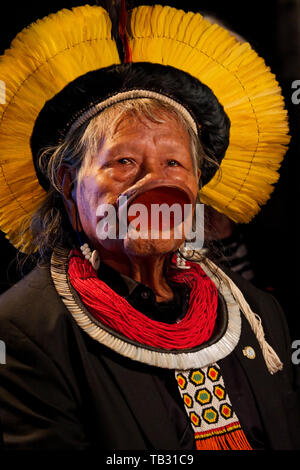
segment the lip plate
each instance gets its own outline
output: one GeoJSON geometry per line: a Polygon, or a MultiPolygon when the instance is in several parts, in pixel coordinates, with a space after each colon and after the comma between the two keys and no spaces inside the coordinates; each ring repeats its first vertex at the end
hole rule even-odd
{"type": "Polygon", "coordinates": [[[118,212],[118,218],[120,212],[123,208],[124,204],[126,204],[128,208],[133,202],[137,197],[144,193],[153,189],[159,188],[174,189],[183,192],[188,199],[190,204],[194,205],[195,201],[194,196],[189,187],[185,185],[180,185],[172,183],[168,183],[164,180],[156,180],[145,184],[138,188],[132,188],[119,195],[116,203],[118,212]],[[126,199],[123,204],[120,205],[119,201],[121,197],[125,197],[126,199]]]}
{"type": "MultiPolygon", "coordinates": [[[[123,215],[124,210],[128,211],[128,209],[134,202],[138,197],[149,191],[157,188],[169,190],[172,189],[176,190],[177,192],[180,191],[189,202],[183,203],[192,205],[196,202],[193,194],[189,188],[185,185],[180,185],[172,183],[166,183],[166,179],[162,180],[157,180],[147,183],[140,187],[136,188],[132,188],[127,191],[119,196],[117,202],[118,220],[124,220],[123,215]],[[124,203],[120,205],[119,202],[119,198],[123,196],[125,198],[124,203]]],[[[159,233],[164,234],[164,230],[161,226],[156,233],[155,238],[160,238],[156,235],[159,233]]],[[[168,229],[167,231],[168,235],[169,233],[168,229]]],[[[162,237],[165,238],[165,236],[162,237]]]]}

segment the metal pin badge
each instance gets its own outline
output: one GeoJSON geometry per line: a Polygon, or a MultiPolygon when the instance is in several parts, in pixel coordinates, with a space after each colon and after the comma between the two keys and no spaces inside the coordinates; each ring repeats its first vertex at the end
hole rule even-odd
{"type": "Polygon", "coordinates": [[[256,355],[254,350],[251,346],[247,346],[243,349],[242,353],[243,351],[244,356],[245,356],[249,359],[255,359],[256,355]]]}

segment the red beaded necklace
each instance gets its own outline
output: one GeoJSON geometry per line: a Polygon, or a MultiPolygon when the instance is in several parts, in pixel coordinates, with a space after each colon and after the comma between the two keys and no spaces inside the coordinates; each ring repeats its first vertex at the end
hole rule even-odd
{"type": "Polygon", "coordinates": [[[88,261],[82,255],[79,251],[73,249],[68,266],[68,274],[71,285],[75,289],[84,305],[93,317],[113,330],[138,343],[154,347],[166,349],[186,349],[196,347],[209,340],[212,334],[215,325],[217,310],[217,290],[214,284],[206,274],[198,263],[187,263],[191,269],[182,271],[171,269],[169,279],[176,283],[185,283],[191,288],[188,310],[183,319],[173,325],[153,320],[135,309],[122,297],[115,293],[111,288],[98,278],[96,272],[88,261]]]}

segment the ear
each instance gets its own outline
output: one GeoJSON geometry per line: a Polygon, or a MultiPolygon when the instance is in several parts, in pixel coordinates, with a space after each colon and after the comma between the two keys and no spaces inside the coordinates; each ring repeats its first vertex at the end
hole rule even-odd
{"type": "Polygon", "coordinates": [[[198,167],[197,172],[198,185],[199,187],[200,181],[200,180],[202,173],[200,169],[198,167]]]}
{"type": "Polygon", "coordinates": [[[58,172],[58,178],[61,189],[63,200],[64,205],[68,215],[70,222],[72,226],[75,231],[82,231],[82,227],[78,216],[76,200],[76,170],[66,165],[62,165],[58,172]]]}

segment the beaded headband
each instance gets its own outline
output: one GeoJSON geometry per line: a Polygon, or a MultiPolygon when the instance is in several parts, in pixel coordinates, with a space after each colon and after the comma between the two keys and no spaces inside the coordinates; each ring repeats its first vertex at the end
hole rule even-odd
{"type": "Polygon", "coordinates": [[[87,110],[82,113],[74,122],[70,127],[66,135],[70,134],[99,114],[106,109],[119,103],[133,99],[141,99],[146,98],[159,100],[171,106],[177,110],[189,124],[197,136],[201,133],[199,128],[193,116],[183,105],[171,98],[163,94],[148,90],[137,90],[131,90],[118,93],[101,102],[94,104],[87,110]]]}

